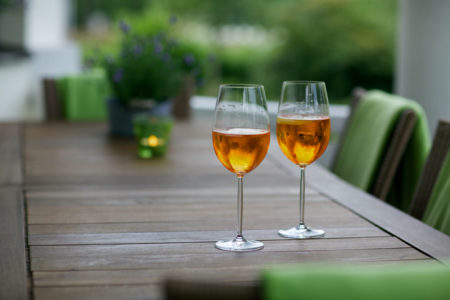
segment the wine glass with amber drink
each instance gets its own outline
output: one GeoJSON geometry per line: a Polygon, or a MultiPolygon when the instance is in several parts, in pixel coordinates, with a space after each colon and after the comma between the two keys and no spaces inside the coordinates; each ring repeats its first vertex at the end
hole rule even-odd
{"type": "Polygon", "coordinates": [[[328,100],[325,83],[323,82],[299,81],[284,81],[282,88],[282,92],[278,110],[276,129],[278,143],[285,156],[300,168],[300,197],[299,214],[300,212],[299,224],[295,227],[278,231],[279,235],[289,238],[297,238],[299,239],[324,237],[324,231],[319,229],[314,229],[307,227],[304,220],[305,186],[305,168],[319,158],[327,148],[330,136],[330,121],[328,100]]]}
{"type": "Polygon", "coordinates": [[[221,240],[216,243],[216,248],[229,251],[249,251],[262,249],[265,245],[259,241],[246,240],[243,235],[242,231],[243,211],[243,181],[244,175],[256,168],[263,160],[268,150],[270,141],[270,126],[264,89],[262,85],[221,85],[216,104],[212,135],[213,146],[216,154],[219,160],[226,168],[237,176],[238,183],[237,204],[237,230],[236,237],[231,240],[221,240]]]}

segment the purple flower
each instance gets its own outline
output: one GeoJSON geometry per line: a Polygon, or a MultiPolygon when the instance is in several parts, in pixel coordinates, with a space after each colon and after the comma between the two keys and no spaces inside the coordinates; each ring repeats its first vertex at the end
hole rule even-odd
{"type": "Polygon", "coordinates": [[[161,53],[163,49],[163,45],[162,47],[161,43],[157,42],[155,42],[154,47],[154,52],[157,54],[161,53]]]}
{"type": "Polygon", "coordinates": [[[113,80],[115,83],[119,83],[122,80],[123,76],[123,70],[124,69],[121,68],[117,69],[113,76],[113,80]]]}
{"type": "Polygon", "coordinates": [[[191,66],[194,64],[195,60],[194,56],[191,54],[186,54],[184,57],[184,63],[185,61],[186,65],[191,66]]]}
{"type": "Polygon", "coordinates": [[[170,16],[169,21],[170,24],[175,24],[177,21],[177,17],[175,15],[171,15],[173,16],[170,16]]]}
{"type": "Polygon", "coordinates": [[[130,30],[130,26],[124,21],[123,20],[119,22],[119,27],[123,33],[128,34],[130,30]]]}

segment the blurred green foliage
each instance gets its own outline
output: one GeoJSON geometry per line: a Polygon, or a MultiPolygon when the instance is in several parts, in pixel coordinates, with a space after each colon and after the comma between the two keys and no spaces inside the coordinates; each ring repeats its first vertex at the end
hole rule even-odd
{"type": "Polygon", "coordinates": [[[93,64],[99,64],[105,68],[114,96],[120,101],[127,104],[131,101],[152,99],[158,102],[162,102],[175,96],[178,92],[184,77],[189,75],[193,76],[197,84],[202,82],[204,74],[205,58],[202,52],[194,45],[178,41],[170,36],[165,30],[157,31],[146,34],[134,31],[127,22],[121,21],[120,25],[123,35],[119,52],[114,55],[100,55],[93,64]]]}
{"type": "Polygon", "coordinates": [[[76,20],[81,30],[89,14],[94,11],[103,11],[114,24],[113,31],[104,39],[94,39],[79,34],[87,58],[99,48],[118,52],[117,20],[126,20],[136,32],[146,34],[167,29],[167,19],[175,15],[179,23],[173,32],[178,39],[187,43],[201,52],[215,58],[215,63],[204,69],[205,81],[204,87],[196,92],[203,94],[215,95],[219,83],[259,83],[264,84],[269,99],[278,100],[282,81],[295,79],[310,80],[322,80],[326,82],[331,102],[345,102],[352,88],[358,85],[367,88],[378,88],[391,92],[393,79],[393,58],[396,26],[397,0],[230,0],[226,1],[183,0],[147,1],[143,0],[125,1],[76,0],[78,11],[76,20]],[[238,43],[225,45],[218,39],[201,39],[195,33],[195,26],[202,26],[218,36],[223,26],[231,24],[261,26],[271,38],[264,44],[238,43]]]}
{"type": "Polygon", "coordinates": [[[303,1],[301,6],[291,3],[280,9],[279,14],[280,21],[288,28],[288,37],[285,43],[280,47],[278,57],[271,62],[275,73],[284,75],[283,78],[298,79],[325,80],[330,97],[335,98],[345,97],[354,86],[362,86],[366,88],[378,88],[388,91],[392,90],[393,57],[396,7],[394,1],[360,1],[316,0],[314,1],[303,1]]]}

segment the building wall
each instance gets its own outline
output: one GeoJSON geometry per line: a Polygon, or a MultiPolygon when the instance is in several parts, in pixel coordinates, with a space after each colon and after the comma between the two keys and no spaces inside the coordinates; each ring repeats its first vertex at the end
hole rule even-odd
{"type": "Polygon", "coordinates": [[[17,55],[3,55],[0,59],[0,121],[42,120],[44,116],[44,108],[41,82],[44,77],[55,77],[80,72],[81,66],[81,55],[79,47],[69,39],[71,0],[27,0],[25,6],[14,6],[3,9],[0,13],[0,43],[10,47],[25,49],[29,53],[29,57],[17,55]]]}
{"type": "Polygon", "coordinates": [[[396,93],[419,102],[423,106],[428,118],[431,133],[434,133],[439,118],[444,117],[450,120],[450,0],[402,0],[400,4],[399,29],[397,44],[396,80],[395,85],[396,93]]]}

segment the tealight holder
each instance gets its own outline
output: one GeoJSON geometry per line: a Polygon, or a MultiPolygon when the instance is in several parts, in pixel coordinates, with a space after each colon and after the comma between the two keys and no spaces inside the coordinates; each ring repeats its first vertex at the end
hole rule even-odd
{"type": "Polygon", "coordinates": [[[147,159],[155,157],[160,157],[165,155],[169,144],[173,124],[173,120],[169,117],[149,114],[139,114],[133,117],[133,131],[138,145],[138,149],[137,153],[140,158],[147,159]]]}

